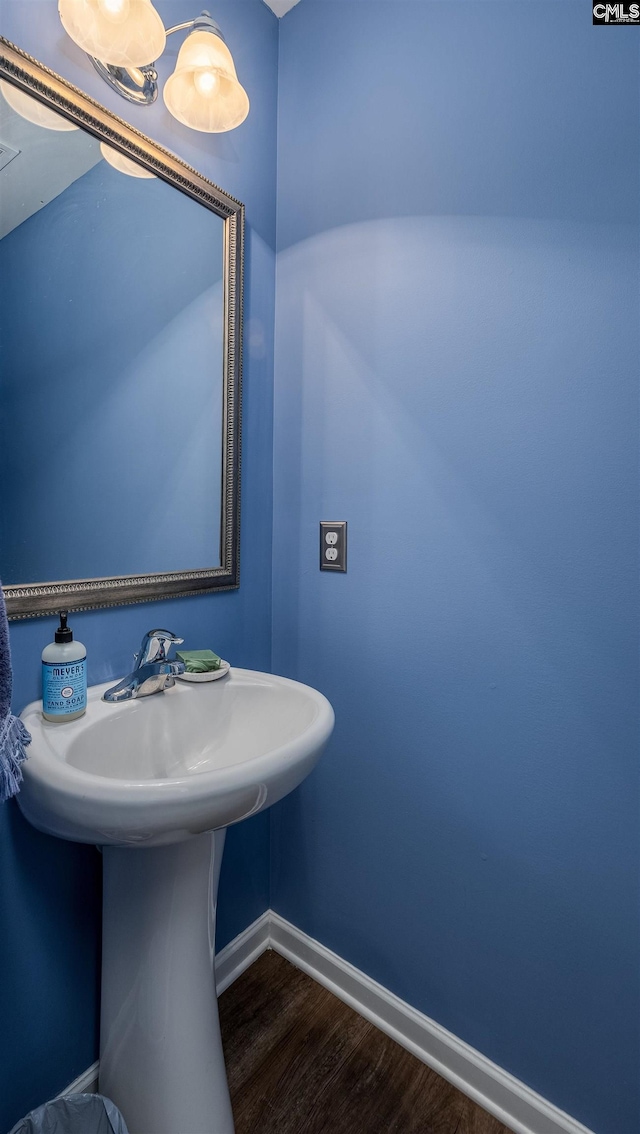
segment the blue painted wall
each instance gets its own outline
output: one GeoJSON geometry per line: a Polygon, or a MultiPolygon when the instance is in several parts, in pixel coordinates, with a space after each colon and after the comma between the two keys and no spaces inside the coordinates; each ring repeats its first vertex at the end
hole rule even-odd
{"type": "Polygon", "coordinates": [[[126,177],[102,160],[0,241],[0,387],[3,412],[0,422],[0,576],[4,584],[177,570],[220,564],[221,444],[223,389],[223,221],[161,180],[126,177]],[[123,288],[123,273],[134,284],[123,288]]]}
{"type": "MultiPolygon", "coordinates": [[[[205,136],[188,131],[171,118],[161,101],[147,112],[129,116],[135,124],[247,204],[245,323],[243,494],[241,588],[236,592],[74,615],[75,634],[88,646],[90,682],[102,681],[126,672],[143,632],[156,623],[178,630],[191,643],[210,643],[239,666],[270,668],[273,307],[274,309],[277,21],[261,0],[212,0],[209,10],[222,27],[253,105],[250,117],[233,135],[205,136]]],[[[62,1088],[96,1058],[99,927],[99,868],[97,852],[44,837],[26,826],[13,802],[0,810],[0,1015],[0,1129],[6,1129],[31,1107],[62,1088]]],[[[61,29],[55,0],[3,0],[0,12],[0,32],[122,116],[127,116],[127,105],[108,90],[61,29]]],[[[218,943],[221,947],[268,906],[268,816],[261,816],[229,832],[220,889],[218,943]]],[[[39,695],[39,653],[53,633],[54,619],[39,619],[11,625],[16,710],[39,695]]],[[[156,3],[167,25],[193,15],[193,5],[182,0],[166,3],[156,3]]],[[[163,75],[173,68],[180,37],[174,37],[162,62],[163,75]]]]}
{"type": "MultiPolygon", "coordinates": [[[[588,11],[571,0],[553,3],[303,0],[280,25],[279,234],[274,471],[273,669],[309,681],[328,694],[338,711],[335,740],[311,779],[271,814],[273,907],[602,1134],[636,1134],[638,1126],[638,957],[637,564],[638,158],[637,42],[633,34],[590,28],[588,11]],[[349,520],[349,574],[338,576],[317,571],[317,524],[320,517],[349,520]]],[[[218,0],[211,12],[222,24],[253,103],[248,123],[231,135],[208,139],[181,129],[159,103],[145,117],[145,129],[248,204],[242,588],[235,593],[76,615],[75,632],[88,645],[92,683],[123,673],[142,632],[155,620],[210,641],[238,664],[270,668],[272,351],[277,24],[261,0],[218,0]]],[[[39,836],[10,805],[0,813],[0,1019],[0,1124],[8,1124],[87,1066],[95,1052],[99,877],[95,853],[39,836]]],[[[230,831],[221,887],[219,945],[229,940],[268,904],[267,816],[230,831]]],[[[122,115],[122,108],[63,36],[53,0],[3,0],[0,30],[122,115]]],[[[12,626],[17,708],[38,695],[38,655],[54,624],[38,620],[12,626]]],[[[167,23],[184,17],[187,1],[158,4],[167,23]]]]}
{"type": "Polygon", "coordinates": [[[336,736],[314,775],[272,814],[272,906],[307,931],[601,1134],[634,1134],[639,1129],[637,520],[638,280],[638,36],[592,29],[588,6],[571,2],[301,2],[281,24],[275,411],[274,669],[319,686],[337,708],[336,736]],[[344,576],[318,572],[317,529],[320,518],[349,521],[349,573],[344,576]]]}

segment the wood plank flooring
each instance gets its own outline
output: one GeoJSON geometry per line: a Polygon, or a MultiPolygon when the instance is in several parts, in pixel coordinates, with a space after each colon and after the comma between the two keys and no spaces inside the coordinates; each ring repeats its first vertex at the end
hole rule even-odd
{"type": "Polygon", "coordinates": [[[237,1134],[510,1134],[507,1128],[346,1005],[274,951],[267,951],[220,997],[219,1008],[224,1049],[237,1134]]]}

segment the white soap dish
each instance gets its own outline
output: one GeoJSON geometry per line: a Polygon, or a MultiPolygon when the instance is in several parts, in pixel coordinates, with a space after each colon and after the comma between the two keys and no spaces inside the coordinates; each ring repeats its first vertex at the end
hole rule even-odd
{"type": "Polygon", "coordinates": [[[215,681],[226,675],[231,668],[229,663],[221,659],[221,664],[219,669],[210,672],[200,673],[184,673],[177,676],[177,680],[195,683],[215,681]]]}

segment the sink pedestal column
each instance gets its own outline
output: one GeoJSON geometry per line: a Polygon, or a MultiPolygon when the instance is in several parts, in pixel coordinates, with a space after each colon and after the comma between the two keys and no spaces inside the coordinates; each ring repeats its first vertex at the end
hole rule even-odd
{"type": "Polygon", "coordinates": [[[104,847],[104,872],[100,1090],[120,1108],[131,1134],[233,1134],[233,1121],[220,1036],[214,975],[216,899],[225,830],[148,850],[104,847]]]}

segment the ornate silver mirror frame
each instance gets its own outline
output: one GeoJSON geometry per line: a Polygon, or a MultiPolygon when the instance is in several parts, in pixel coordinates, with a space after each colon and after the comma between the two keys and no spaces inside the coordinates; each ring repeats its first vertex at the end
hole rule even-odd
{"type": "Polygon", "coordinates": [[[62,608],[77,610],[113,606],[239,587],[240,446],[244,206],[206,178],[2,37],[0,37],[0,76],[146,168],[221,217],[224,222],[224,315],[223,452],[220,548],[220,567],[138,576],[120,576],[4,586],[8,617],[19,619],[54,613],[62,608]]]}

